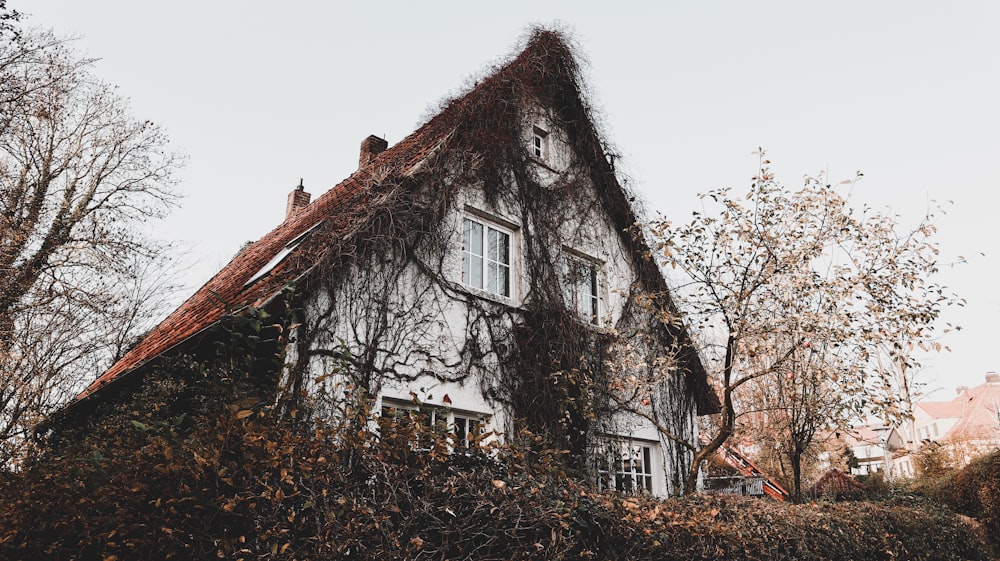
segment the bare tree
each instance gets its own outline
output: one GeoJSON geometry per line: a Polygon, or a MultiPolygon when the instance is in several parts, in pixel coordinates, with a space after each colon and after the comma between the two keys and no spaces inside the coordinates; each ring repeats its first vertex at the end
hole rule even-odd
{"type": "Polygon", "coordinates": [[[141,290],[156,277],[147,267],[161,259],[164,247],[143,233],[148,221],[162,216],[175,200],[171,175],[181,160],[168,150],[165,134],[152,122],[135,119],[113,86],[102,83],[91,74],[92,61],[79,56],[61,39],[48,32],[16,33],[0,39],[0,293],[0,456],[11,453],[10,446],[46,410],[77,390],[80,377],[90,376],[125,344],[122,334],[141,329],[136,311],[148,307],[150,292],[141,290]]]}
{"type": "MultiPolygon", "coordinates": [[[[913,231],[901,235],[894,218],[865,209],[856,215],[846,196],[820,178],[808,178],[801,190],[789,190],[776,181],[761,151],[761,168],[746,197],[734,198],[726,188],[702,196],[722,207],[717,214],[696,214],[690,223],[677,227],[662,219],[650,225],[654,251],[664,265],[680,271],[684,279],[678,288],[687,316],[705,343],[704,353],[710,363],[722,402],[715,427],[699,441],[686,444],[696,455],[685,488],[694,490],[700,463],[725,444],[735,431],[740,414],[752,407],[740,400],[752,386],[771,395],[774,419],[782,418],[792,463],[796,463],[820,426],[845,409],[887,417],[898,416],[900,386],[909,386],[909,380],[878,369],[877,353],[888,353],[894,365],[913,360],[896,342],[903,338],[918,345],[933,347],[934,323],[943,307],[959,300],[931,280],[937,267],[937,248],[931,241],[933,215],[928,214],[913,231]]],[[[664,430],[669,426],[658,422],[654,398],[630,401],[644,406],[630,408],[664,430]]],[[[657,380],[640,380],[625,389],[626,394],[644,388],[655,388],[657,380]]]]}

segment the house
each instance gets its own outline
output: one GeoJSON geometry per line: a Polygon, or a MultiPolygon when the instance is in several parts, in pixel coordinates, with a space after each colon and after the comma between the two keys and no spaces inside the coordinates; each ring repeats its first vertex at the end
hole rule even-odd
{"type": "Polygon", "coordinates": [[[697,416],[718,410],[704,369],[644,239],[633,231],[637,220],[632,197],[617,180],[613,161],[593,122],[573,55],[558,32],[536,31],[519,54],[497,68],[404,139],[392,145],[375,135],[362,141],[358,170],[314,201],[301,184],[288,195],[285,221],[243,251],[80,395],[73,406],[95,400],[121,380],[141,378],[144,366],[162,354],[177,352],[227,315],[287,298],[297,314],[282,374],[282,396],[309,404],[313,412],[333,415],[352,399],[365,399],[376,412],[395,415],[418,409],[465,441],[476,431],[505,439],[525,428],[566,449],[606,487],[664,495],[680,492],[693,455],[674,439],[697,441],[697,416]],[[673,432],[669,439],[646,420],[615,407],[607,388],[619,388],[637,369],[658,371],[656,386],[621,390],[655,409],[659,423],[673,432]]]}
{"type": "MultiPolygon", "coordinates": [[[[1000,447],[1000,373],[987,373],[983,384],[971,388],[963,386],[958,387],[954,398],[948,401],[920,402],[914,404],[913,420],[902,428],[912,452],[928,444],[940,445],[941,449],[956,467],[964,466],[977,456],[987,453],[1000,447]]],[[[912,475],[917,468],[912,463],[901,468],[903,472],[912,475]]]]}
{"type": "Polygon", "coordinates": [[[851,476],[836,468],[831,468],[812,485],[809,489],[808,494],[813,497],[851,498],[863,496],[867,488],[851,476]]]}
{"type": "Polygon", "coordinates": [[[870,424],[842,430],[841,434],[842,440],[850,450],[855,461],[850,470],[850,475],[868,475],[885,471],[893,465],[893,458],[898,451],[905,450],[905,441],[898,431],[893,427],[882,424],[870,424]]]}

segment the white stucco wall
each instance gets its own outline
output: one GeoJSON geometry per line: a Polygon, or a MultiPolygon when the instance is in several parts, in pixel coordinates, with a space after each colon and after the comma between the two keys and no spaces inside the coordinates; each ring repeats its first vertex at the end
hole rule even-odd
{"type": "MultiPolygon", "coordinates": [[[[339,358],[324,355],[323,350],[340,341],[355,357],[367,351],[378,332],[385,340],[373,360],[390,372],[374,390],[374,411],[378,411],[382,403],[419,403],[483,416],[500,438],[512,425],[509,413],[486,397],[483,371],[468,372],[462,353],[470,327],[470,302],[504,309],[515,322],[530,295],[525,239],[536,234],[522,221],[523,209],[488,203],[482,191],[470,185],[462,189],[440,227],[446,250],[440,265],[444,283],[431,278],[411,263],[402,270],[390,261],[385,263],[387,271],[395,271],[384,297],[389,316],[376,326],[365,317],[379,301],[364,301],[370,294],[353,293],[360,277],[357,270],[349,271],[332,290],[309,293],[305,307],[305,328],[324,334],[308,344],[311,355],[306,373],[314,391],[337,397],[343,393],[345,380],[338,375],[339,358]],[[507,299],[461,284],[463,218],[469,217],[511,232],[511,295],[507,299]]],[[[565,193],[566,204],[557,229],[559,239],[533,242],[553,244],[551,254],[559,259],[568,254],[599,265],[600,324],[593,329],[612,329],[618,324],[637,277],[629,252],[591,184],[565,193]]],[[[662,496],[677,491],[673,464],[663,450],[667,443],[651,424],[636,417],[621,416],[614,424],[617,435],[653,447],[654,493],[662,496]]],[[[546,122],[551,151],[547,162],[537,164],[538,177],[553,190],[562,189],[558,182],[570,158],[560,130],[546,122]]],[[[683,414],[692,434],[684,435],[694,442],[695,413],[693,407],[683,414]]],[[[482,346],[513,343],[490,340],[488,335],[481,335],[482,346]]],[[[487,371],[496,357],[486,356],[481,361],[487,371]]],[[[377,256],[364,266],[379,266],[377,256]]],[[[291,352],[288,361],[294,364],[298,353],[291,352]]]]}

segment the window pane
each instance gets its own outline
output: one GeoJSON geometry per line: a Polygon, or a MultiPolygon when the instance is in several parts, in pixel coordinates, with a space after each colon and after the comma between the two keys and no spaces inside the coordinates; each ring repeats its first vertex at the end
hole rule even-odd
{"type": "Polygon", "coordinates": [[[462,283],[478,288],[483,288],[483,225],[467,218],[463,222],[463,244],[462,283]]]}
{"type": "Polygon", "coordinates": [[[466,223],[469,223],[470,238],[469,251],[473,254],[479,256],[483,256],[483,225],[479,223],[466,219],[466,223]]]}
{"type": "Polygon", "coordinates": [[[467,419],[456,416],[455,418],[454,427],[455,441],[458,446],[463,446],[467,440],[468,433],[467,432],[467,419]]]}
{"type": "Polygon", "coordinates": [[[498,232],[498,240],[497,238],[498,245],[497,260],[501,263],[508,265],[510,264],[509,248],[509,234],[498,232]]]}
{"type": "Polygon", "coordinates": [[[498,283],[499,294],[506,297],[510,297],[510,268],[507,266],[500,265],[498,272],[499,276],[498,283]]]}
{"type": "Polygon", "coordinates": [[[492,293],[499,293],[497,282],[498,274],[498,266],[495,262],[491,261],[488,263],[487,280],[487,290],[492,293]]]}
{"type": "Polygon", "coordinates": [[[487,230],[488,243],[487,248],[488,253],[487,254],[488,260],[497,261],[498,245],[498,241],[497,239],[499,232],[491,228],[487,230]]]}
{"type": "Polygon", "coordinates": [[[483,287],[483,258],[479,256],[470,256],[470,275],[468,284],[479,289],[483,287]]]}
{"type": "Polygon", "coordinates": [[[599,268],[596,264],[573,257],[567,256],[564,262],[564,284],[565,300],[568,308],[577,312],[581,319],[598,326],[600,317],[599,302],[599,268]]]}

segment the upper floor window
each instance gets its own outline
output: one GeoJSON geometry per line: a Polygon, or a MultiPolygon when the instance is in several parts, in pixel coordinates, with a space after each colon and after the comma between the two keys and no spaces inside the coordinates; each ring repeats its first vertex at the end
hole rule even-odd
{"type": "Polygon", "coordinates": [[[600,317],[600,268],[597,263],[573,256],[567,255],[564,262],[564,293],[567,306],[578,313],[582,319],[594,325],[599,325],[600,317]]]}
{"type": "Polygon", "coordinates": [[[493,294],[505,297],[511,297],[511,233],[488,224],[466,217],[463,221],[462,284],[486,291],[493,294]]]}
{"type": "Polygon", "coordinates": [[[536,126],[532,129],[531,148],[531,153],[533,157],[544,162],[549,161],[550,151],[550,137],[548,132],[536,126]]]}

